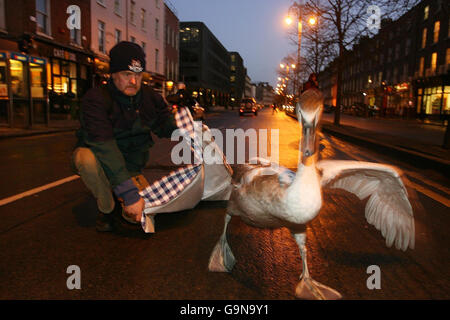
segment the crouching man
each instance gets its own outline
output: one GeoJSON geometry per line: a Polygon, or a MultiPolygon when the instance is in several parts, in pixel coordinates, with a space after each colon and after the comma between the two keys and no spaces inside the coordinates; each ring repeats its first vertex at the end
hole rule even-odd
{"type": "Polygon", "coordinates": [[[144,208],[144,200],[139,194],[135,177],[141,173],[149,158],[149,150],[153,143],[150,132],[154,133],[159,137],[170,137],[173,131],[177,128],[173,114],[169,109],[163,98],[149,87],[141,85],[142,81],[142,73],[145,69],[145,54],[140,46],[134,43],[122,41],[110,50],[110,79],[106,86],[90,89],[82,99],[80,122],[82,127],[77,131],[78,142],[72,156],[72,164],[73,168],[97,200],[98,214],[96,222],[96,229],[102,233],[114,230],[114,221],[112,213],[123,208],[123,217],[130,222],[139,222],[144,208]]]}

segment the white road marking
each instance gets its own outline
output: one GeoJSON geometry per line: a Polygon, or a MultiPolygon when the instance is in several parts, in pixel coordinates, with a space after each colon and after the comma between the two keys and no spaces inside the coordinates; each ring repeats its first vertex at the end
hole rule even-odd
{"type": "Polygon", "coordinates": [[[78,175],[74,175],[56,181],[27,191],[7,198],[0,200],[0,206],[2,206],[26,197],[30,196],[48,189],[50,189],[60,185],[77,179],[80,178],[78,175]]]}

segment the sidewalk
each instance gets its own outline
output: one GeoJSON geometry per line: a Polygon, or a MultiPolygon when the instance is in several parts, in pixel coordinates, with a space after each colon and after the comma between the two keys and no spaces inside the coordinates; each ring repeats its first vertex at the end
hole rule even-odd
{"type": "MultiPolygon", "coordinates": [[[[377,152],[390,154],[403,160],[420,167],[431,168],[442,171],[444,175],[449,176],[450,170],[450,151],[441,147],[446,127],[433,125],[427,125],[417,121],[411,120],[394,120],[360,118],[341,115],[340,127],[333,124],[334,114],[325,114],[322,120],[321,128],[323,132],[356,144],[376,150],[377,152]]],[[[287,114],[293,117],[295,115],[287,114]]]]}
{"type": "Polygon", "coordinates": [[[0,139],[19,137],[36,135],[57,133],[59,132],[74,131],[78,129],[80,125],[78,120],[54,120],[50,122],[49,126],[41,125],[42,124],[35,125],[31,128],[20,128],[0,127],[0,139]]]}

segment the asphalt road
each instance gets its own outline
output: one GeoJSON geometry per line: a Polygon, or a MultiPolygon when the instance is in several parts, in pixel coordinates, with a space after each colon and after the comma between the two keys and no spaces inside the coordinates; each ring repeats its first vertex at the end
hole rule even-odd
{"type": "MultiPolygon", "coordinates": [[[[226,202],[202,202],[195,208],[186,212],[163,214],[156,216],[156,234],[147,235],[138,230],[120,228],[117,232],[104,234],[95,232],[96,203],[79,179],[68,181],[41,191],[33,191],[31,195],[16,199],[12,197],[73,175],[68,163],[75,140],[73,133],[59,134],[0,140],[0,220],[0,299],[225,299],[294,299],[294,290],[301,272],[301,259],[296,245],[287,229],[263,230],[250,227],[242,223],[239,218],[233,218],[228,231],[229,242],[237,259],[237,264],[231,273],[209,273],[207,267],[209,256],[222,230],[226,202]],[[70,265],[80,266],[81,274],[81,289],[68,290],[66,283],[69,276],[66,271],[70,265]]],[[[345,299],[450,299],[450,214],[448,206],[449,184],[441,174],[430,169],[420,171],[410,164],[354,146],[333,137],[321,135],[321,158],[364,160],[398,165],[413,182],[425,210],[416,214],[416,249],[403,252],[387,247],[380,233],[366,222],[364,216],[364,202],[347,192],[324,189],[324,205],[317,219],[307,226],[308,264],[313,278],[338,290],[345,299]],[[369,290],[366,285],[368,276],[367,268],[372,265],[380,266],[381,274],[381,289],[369,290]]],[[[280,163],[289,168],[296,169],[298,156],[299,126],[295,120],[280,113],[272,115],[270,110],[264,110],[257,116],[238,117],[237,111],[213,115],[206,122],[210,127],[222,129],[279,129],[280,163]]],[[[150,177],[156,178],[168,172],[171,166],[166,156],[171,144],[164,140],[158,142],[151,154],[152,160],[147,171],[150,177]]]]}

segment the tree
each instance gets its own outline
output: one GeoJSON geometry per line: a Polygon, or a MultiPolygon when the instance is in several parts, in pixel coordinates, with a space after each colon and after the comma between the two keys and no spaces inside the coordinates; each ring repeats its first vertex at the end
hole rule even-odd
{"type": "Polygon", "coordinates": [[[375,28],[371,27],[383,18],[389,17],[396,18],[412,6],[419,2],[419,0],[307,0],[304,6],[307,12],[315,12],[318,16],[323,27],[323,31],[317,36],[325,39],[320,40],[333,45],[337,54],[336,60],[337,74],[337,87],[335,116],[334,123],[339,126],[340,120],[341,96],[341,86],[342,72],[344,67],[342,59],[345,51],[358,41],[361,36],[372,35],[375,28]],[[375,11],[371,12],[368,9],[375,4],[380,9],[381,15],[374,15],[379,19],[371,19],[375,11]]]}

